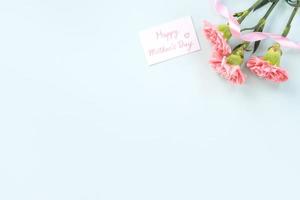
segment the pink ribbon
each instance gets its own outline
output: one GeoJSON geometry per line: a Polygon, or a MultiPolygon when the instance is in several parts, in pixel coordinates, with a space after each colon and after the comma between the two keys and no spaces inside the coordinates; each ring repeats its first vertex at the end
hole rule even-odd
{"type": "Polygon", "coordinates": [[[242,35],[240,25],[239,23],[226,6],[221,3],[220,0],[215,0],[215,8],[218,14],[219,14],[228,20],[230,29],[233,36],[239,39],[250,42],[263,40],[268,39],[272,39],[280,44],[281,46],[289,48],[300,49],[300,43],[297,43],[289,39],[278,34],[263,32],[255,32],[243,34],[242,35]]]}

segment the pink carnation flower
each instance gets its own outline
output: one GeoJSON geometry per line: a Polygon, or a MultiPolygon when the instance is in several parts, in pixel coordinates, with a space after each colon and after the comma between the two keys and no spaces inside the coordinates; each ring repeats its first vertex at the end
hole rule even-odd
{"type": "Polygon", "coordinates": [[[227,63],[226,60],[226,56],[221,56],[217,53],[215,53],[212,57],[210,61],[211,66],[213,67],[215,71],[230,82],[237,85],[241,85],[244,84],[246,79],[243,73],[238,65],[232,65],[227,63]]]}
{"type": "Polygon", "coordinates": [[[280,68],[280,67],[273,65],[267,61],[263,60],[262,57],[258,57],[254,56],[255,57],[251,57],[247,63],[247,66],[250,70],[252,72],[258,76],[264,78],[264,79],[273,81],[278,83],[283,82],[288,80],[288,72],[285,70],[280,68]]]}
{"type": "Polygon", "coordinates": [[[218,52],[221,55],[228,55],[231,53],[231,49],[226,40],[223,36],[223,33],[219,31],[218,31],[217,27],[213,25],[207,21],[204,21],[204,28],[203,30],[206,37],[214,48],[214,51],[218,52]]]}

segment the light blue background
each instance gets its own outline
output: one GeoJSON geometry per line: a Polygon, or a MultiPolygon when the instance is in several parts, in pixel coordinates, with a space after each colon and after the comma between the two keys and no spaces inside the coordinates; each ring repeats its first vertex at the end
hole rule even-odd
{"type": "MultiPolygon", "coordinates": [[[[197,0],[141,0],[112,1],[94,0],[1,0],[0,5],[0,145],[0,200],[189,200],[300,200],[300,163],[299,159],[300,127],[300,81],[299,52],[290,50],[285,52],[282,63],[290,73],[290,81],[279,86],[259,79],[248,73],[247,85],[240,87],[232,86],[216,75],[208,64],[210,48],[200,31],[204,18],[219,24],[224,21],[214,11],[211,1],[197,0]],[[193,17],[203,50],[150,67],[146,63],[138,37],[140,30],[188,15],[193,17]]],[[[277,16],[270,17],[277,22],[274,31],[285,23],[290,11],[286,5],[281,4],[281,11],[277,10],[277,16]]],[[[235,12],[249,6],[253,2],[228,0],[226,2],[235,12]]],[[[300,29],[293,29],[291,37],[299,40],[300,29]]],[[[264,52],[270,41],[261,46],[259,53],[264,52]]],[[[254,25],[255,21],[247,20],[247,24],[254,25]]],[[[300,20],[296,20],[294,26],[299,27],[300,20]]]]}

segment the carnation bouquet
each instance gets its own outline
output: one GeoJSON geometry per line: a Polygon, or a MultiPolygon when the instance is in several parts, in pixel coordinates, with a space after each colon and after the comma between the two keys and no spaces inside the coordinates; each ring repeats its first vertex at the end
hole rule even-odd
{"type": "Polygon", "coordinates": [[[215,7],[218,13],[227,19],[226,23],[218,25],[214,25],[207,21],[204,21],[204,25],[203,32],[210,43],[212,47],[212,54],[210,59],[210,63],[213,69],[221,76],[234,84],[240,85],[245,83],[246,77],[243,72],[242,67],[248,68],[253,74],[264,79],[278,83],[284,82],[288,80],[288,71],[281,66],[282,47],[300,49],[300,44],[288,39],[287,37],[291,29],[292,23],[300,7],[300,0],[258,0],[251,6],[243,11],[232,14],[219,0],[215,0],[215,7]],[[269,17],[279,4],[280,3],[287,3],[291,8],[291,14],[282,30],[282,34],[265,32],[265,25],[271,22],[267,21],[269,17]],[[243,27],[243,21],[253,13],[258,10],[267,6],[268,7],[266,12],[253,27],[243,27]],[[272,39],[273,43],[266,51],[264,55],[255,55],[257,49],[259,48],[261,41],[267,39],[272,39]],[[230,41],[234,38],[240,40],[239,44],[233,47],[230,46],[230,41]],[[245,60],[244,57],[245,53],[251,53],[249,60],[245,60]]]}

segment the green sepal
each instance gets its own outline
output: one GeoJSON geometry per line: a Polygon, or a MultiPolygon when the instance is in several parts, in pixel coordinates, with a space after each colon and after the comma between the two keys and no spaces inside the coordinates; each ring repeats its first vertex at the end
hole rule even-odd
{"type": "Polygon", "coordinates": [[[242,64],[244,59],[239,55],[233,54],[232,54],[228,56],[226,61],[227,61],[228,64],[235,65],[240,65],[242,64]]]}
{"type": "Polygon", "coordinates": [[[229,26],[230,25],[224,24],[222,24],[218,26],[218,30],[223,33],[223,37],[227,40],[229,40],[232,36],[229,26]]]}
{"type": "Polygon", "coordinates": [[[263,57],[264,60],[267,61],[273,65],[278,66],[280,66],[280,64],[282,53],[281,49],[279,44],[274,44],[267,52],[263,57]]]}

